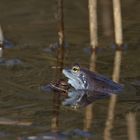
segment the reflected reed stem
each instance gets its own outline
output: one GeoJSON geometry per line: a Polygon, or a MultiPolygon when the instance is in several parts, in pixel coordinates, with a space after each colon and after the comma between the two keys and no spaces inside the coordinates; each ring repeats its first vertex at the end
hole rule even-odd
{"type": "Polygon", "coordinates": [[[128,139],[131,140],[138,140],[136,130],[136,115],[134,113],[130,112],[126,115],[127,124],[128,132],[128,139]]]}

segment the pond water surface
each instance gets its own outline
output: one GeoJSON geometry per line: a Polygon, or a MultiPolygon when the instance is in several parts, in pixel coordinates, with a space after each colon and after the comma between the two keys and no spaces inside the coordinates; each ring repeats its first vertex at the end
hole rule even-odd
{"type": "MultiPolygon", "coordinates": [[[[49,44],[56,43],[58,40],[57,31],[58,33],[57,22],[55,18],[57,10],[56,0],[43,0],[39,1],[35,0],[0,0],[0,23],[3,29],[5,38],[11,41],[16,47],[9,49],[5,49],[3,57],[6,59],[18,58],[24,63],[16,66],[0,66],[0,122],[5,122],[18,121],[17,125],[6,125],[0,124],[0,140],[8,140],[25,139],[30,135],[29,139],[36,139],[30,136],[39,136],[41,140],[43,134],[47,134],[46,139],[54,139],[53,134],[50,134],[52,123],[53,113],[53,95],[49,93],[46,93],[40,90],[40,86],[55,80],[55,76],[56,56],[55,52],[46,52],[43,50],[51,45],[49,44]],[[21,126],[19,122],[25,122],[21,126]]],[[[140,51],[140,20],[139,15],[140,4],[139,0],[124,0],[122,3],[122,13],[124,37],[124,42],[128,47],[123,53],[120,83],[125,84],[125,90],[118,98],[115,113],[114,127],[112,131],[113,140],[128,140],[127,132],[126,115],[130,111],[136,113],[137,129],[138,135],[140,138],[140,94],[140,57],[139,59],[140,51]]],[[[64,11],[65,31],[66,41],[68,45],[66,49],[65,55],[64,68],[78,62],[82,66],[88,68],[90,61],[90,54],[84,51],[84,48],[89,47],[88,10],[87,1],[82,0],[76,1],[65,0],[64,5],[64,11]]],[[[65,139],[67,133],[70,140],[77,139],[83,140],[91,134],[92,138],[89,139],[99,140],[103,140],[103,133],[108,110],[109,99],[100,100],[93,103],[93,121],[92,121],[90,133],[82,132],[84,120],[84,108],[77,111],[61,106],[60,110],[59,123],[60,124],[59,129],[64,134],[58,139],[65,139]]],[[[97,70],[98,72],[111,78],[113,69],[114,51],[111,47],[113,38],[105,37],[102,33],[102,27],[100,22],[99,27],[99,39],[100,45],[104,49],[98,53],[97,64],[97,70]]],[[[98,9],[100,15],[100,8],[99,10],[98,9]]]]}

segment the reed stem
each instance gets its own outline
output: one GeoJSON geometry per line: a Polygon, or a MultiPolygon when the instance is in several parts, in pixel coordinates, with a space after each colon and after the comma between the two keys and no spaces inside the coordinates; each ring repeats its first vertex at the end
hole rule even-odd
{"type": "MultiPolygon", "coordinates": [[[[98,45],[98,39],[97,28],[98,30],[97,23],[97,0],[89,0],[88,9],[89,7],[89,20],[90,36],[90,44],[92,48],[93,52],[92,50],[92,53],[90,61],[90,69],[91,71],[95,71],[96,65],[96,48],[98,45]]],[[[87,131],[91,128],[91,124],[93,119],[93,110],[92,112],[93,105],[91,104],[92,105],[88,105],[85,110],[84,128],[85,131],[87,131]]]]}
{"type": "MultiPolygon", "coordinates": [[[[57,13],[58,13],[57,17],[59,18],[57,19],[58,25],[58,40],[59,46],[57,54],[57,60],[56,64],[57,62],[56,66],[59,67],[60,67],[60,69],[56,69],[56,73],[55,76],[56,74],[55,78],[61,79],[60,78],[62,72],[64,59],[64,21],[63,6],[63,0],[57,0],[58,9],[57,13]]],[[[51,127],[53,132],[55,132],[59,131],[59,117],[60,111],[59,113],[60,107],[60,95],[61,94],[57,93],[58,94],[54,93],[53,100],[53,114],[51,127]]]]}
{"type": "MultiPolygon", "coordinates": [[[[123,41],[122,28],[121,13],[120,0],[113,0],[113,5],[114,21],[115,38],[115,42],[117,46],[115,47],[122,47],[123,41]]],[[[117,98],[117,97],[115,94],[111,96],[108,110],[108,114],[106,122],[106,124],[104,132],[104,140],[112,140],[111,133],[111,131],[113,127],[114,117],[116,104],[117,98]]],[[[119,82],[120,76],[120,72],[121,62],[122,54],[121,50],[116,50],[115,54],[114,67],[112,78],[114,80],[112,81],[119,82]]]]}

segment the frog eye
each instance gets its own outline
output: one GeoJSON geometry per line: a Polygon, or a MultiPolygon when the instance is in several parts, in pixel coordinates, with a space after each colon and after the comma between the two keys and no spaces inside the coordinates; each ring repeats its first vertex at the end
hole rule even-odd
{"type": "Polygon", "coordinates": [[[72,69],[73,72],[79,72],[80,71],[80,67],[78,66],[73,66],[72,69]]]}

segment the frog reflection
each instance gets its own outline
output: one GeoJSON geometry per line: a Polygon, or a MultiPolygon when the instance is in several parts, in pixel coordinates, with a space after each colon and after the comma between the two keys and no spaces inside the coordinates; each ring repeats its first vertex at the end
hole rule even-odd
{"type": "Polygon", "coordinates": [[[63,101],[63,105],[67,105],[71,106],[75,108],[83,106],[85,106],[91,103],[95,100],[97,99],[101,99],[107,97],[111,96],[110,95],[118,93],[122,91],[123,87],[122,85],[115,82],[111,80],[106,77],[101,75],[94,72],[89,71],[88,69],[82,68],[78,65],[74,65],[71,69],[63,69],[63,73],[68,79],[68,83],[74,88],[71,88],[68,92],[68,96],[70,96],[63,101]]]}

